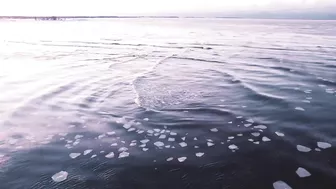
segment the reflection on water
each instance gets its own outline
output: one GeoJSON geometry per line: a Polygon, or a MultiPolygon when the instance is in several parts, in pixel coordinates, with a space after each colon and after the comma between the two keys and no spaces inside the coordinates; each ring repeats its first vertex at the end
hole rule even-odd
{"type": "Polygon", "coordinates": [[[336,55],[335,21],[282,21],[210,19],[112,19],[100,20],[54,22],[37,22],[31,21],[1,22],[0,43],[0,179],[3,188],[220,188],[336,188],[335,142],[336,76],[336,55]],[[320,30],[306,29],[306,24],[311,26],[320,30]]]}

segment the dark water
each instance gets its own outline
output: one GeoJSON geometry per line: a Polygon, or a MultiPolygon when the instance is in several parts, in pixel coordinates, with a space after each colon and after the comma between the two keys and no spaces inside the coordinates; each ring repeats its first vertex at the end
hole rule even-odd
{"type": "Polygon", "coordinates": [[[273,189],[281,180],[294,189],[336,189],[336,183],[336,21],[237,20],[204,19],[115,19],[109,20],[69,21],[62,22],[6,21],[0,22],[0,139],[0,189],[108,189],[112,188],[133,189],[181,188],[200,189],[273,189]],[[59,172],[68,175],[60,183],[51,178],[59,172]]]}

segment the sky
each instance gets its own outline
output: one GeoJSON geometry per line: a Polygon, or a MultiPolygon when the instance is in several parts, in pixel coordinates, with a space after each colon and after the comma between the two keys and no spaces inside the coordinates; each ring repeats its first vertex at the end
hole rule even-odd
{"type": "Polygon", "coordinates": [[[323,11],[329,7],[336,5],[336,0],[53,0],[0,0],[0,16],[54,16],[74,16],[83,15],[87,16],[100,15],[104,16],[109,15],[115,15],[119,16],[132,15],[182,15],[186,14],[191,15],[200,15],[214,12],[226,14],[239,14],[240,12],[277,11],[283,11],[284,13],[289,10],[297,10],[309,12],[319,10],[323,11]]]}

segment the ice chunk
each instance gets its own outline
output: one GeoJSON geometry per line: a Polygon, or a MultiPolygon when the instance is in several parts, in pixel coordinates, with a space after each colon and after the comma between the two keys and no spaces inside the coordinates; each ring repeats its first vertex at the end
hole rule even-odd
{"type": "Polygon", "coordinates": [[[315,148],[315,152],[316,151],[320,152],[322,150],[319,148],[315,148]]]}
{"type": "Polygon", "coordinates": [[[263,138],[262,136],[262,141],[267,142],[272,140],[267,137],[265,135],[263,138]]]}
{"type": "Polygon", "coordinates": [[[107,132],[107,135],[111,135],[110,136],[115,134],[115,132],[113,131],[109,132],[107,132]]]}
{"type": "Polygon", "coordinates": [[[211,142],[207,142],[207,146],[210,147],[214,145],[215,144],[211,142]]]}
{"type": "Polygon", "coordinates": [[[198,140],[197,137],[194,137],[194,140],[198,140]]]}
{"type": "Polygon", "coordinates": [[[170,145],[167,145],[164,147],[169,148],[170,148],[170,145]]]}
{"type": "Polygon", "coordinates": [[[186,137],[184,137],[180,138],[184,141],[185,141],[186,137]]]}
{"type": "Polygon", "coordinates": [[[145,133],[143,132],[145,131],[141,130],[137,132],[139,133],[137,134],[140,134],[145,133]]]}
{"type": "Polygon", "coordinates": [[[326,149],[331,147],[331,144],[330,143],[322,142],[317,142],[317,146],[322,149],[326,149]]]}
{"type": "Polygon", "coordinates": [[[306,110],[301,107],[296,107],[295,110],[301,111],[305,111],[306,110]]]}
{"type": "Polygon", "coordinates": [[[186,157],[181,157],[179,158],[178,159],[179,162],[183,162],[188,158],[186,157]]]}
{"type": "Polygon", "coordinates": [[[199,148],[199,146],[194,146],[194,148],[199,148]]]}
{"type": "Polygon", "coordinates": [[[92,149],[87,149],[89,150],[85,150],[83,154],[83,155],[87,155],[93,151],[92,149]]]}
{"type": "Polygon", "coordinates": [[[147,139],[144,139],[139,141],[144,144],[149,142],[151,140],[147,139]]]}
{"type": "Polygon", "coordinates": [[[61,182],[67,179],[68,175],[69,174],[65,171],[61,171],[55,174],[51,177],[54,182],[61,182]]]}
{"type": "Polygon", "coordinates": [[[160,132],[162,130],[158,129],[152,129],[156,132],[160,132]]]}
{"type": "Polygon", "coordinates": [[[122,147],[118,149],[119,152],[123,152],[128,150],[128,148],[126,147],[122,147]]]}
{"type": "Polygon", "coordinates": [[[81,153],[70,153],[69,156],[73,159],[74,159],[81,155],[81,153]]]}
{"type": "Polygon", "coordinates": [[[149,121],[149,118],[145,118],[142,120],[146,121],[149,121]]]}
{"type": "Polygon", "coordinates": [[[201,157],[205,154],[203,152],[199,152],[197,153],[196,154],[197,157],[201,157]]]}
{"type": "Polygon", "coordinates": [[[234,150],[238,149],[238,146],[237,146],[233,144],[231,145],[229,145],[228,148],[232,150],[234,150]]]}
{"type": "Polygon", "coordinates": [[[178,134],[174,132],[170,132],[170,135],[174,136],[178,134]]]}
{"type": "Polygon", "coordinates": [[[139,145],[139,147],[143,147],[142,148],[147,146],[145,145],[147,144],[141,144],[143,145],[139,145]]]}
{"type": "Polygon", "coordinates": [[[259,144],[261,142],[257,141],[252,143],[256,144],[259,144]]]}
{"type": "Polygon", "coordinates": [[[297,145],[297,150],[301,152],[310,152],[311,150],[311,149],[305,146],[301,145],[297,145]]]}
{"type": "Polygon", "coordinates": [[[124,158],[129,156],[129,152],[124,152],[126,151],[120,153],[118,158],[124,158]]]}
{"type": "Polygon", "coordinates": [[[168,141],[171,142],[175,141],[175,138],[168,138],[168,141]]]}
{"type": "Polygon", "coordinates": [[[232,140],[233,138],[234,140],[234,136],[229,136],[228,139],[232,140]]]}
{"type": "Polygon", "coordinates": [[[147,133],[152,134],[155,132],[152,130],[147,130],[147,133]]]}
{"type": "Polygon", "coordinates": [[[160,134],[159,139],[165,139],[166,137],[166,135],[161,135],[160,134]]]}
{"type": "Polygon", "coordinates": [[[114,156],[114,152],[111,152],[104,157],[108,158],[113,158],[114,156]]]}
{"type": "Polygon", "coordinates": [[[132,142],[131,144],[130,142],[130,146],[136,146],[136,143],[132,142]]]}
{"type": "Polygon", "coordinates": [[[76,134],[75,139],[79,139],[83,137],[83,135],[77,135],[76,134]]]}
{"type": "Polygon", "coordinates": [[[169,159],[168,157],[166,161],[172,161],[173,159],[173,157],[169,157],[169,159]]]}
{"type": "Polygon", "coordinates": [[[243,136],[243,134],[239,133],[241,134],[237,134],[237,136],[243,136]]]}
{"type": "Polygon", "coordinates": [[[282,181],[277,181],[273,183],[273,185],[274,189],[292,189],[289,185],[282,181]]]}
{"type": "Polygon", "coordinates": [[[209,130],[212,132],[218,132],[218,129],[217,128],[213,128],[209,130]]]}
{"type": "Polygon", "coordinates": [[[148,148],[144,148],[141,150],[145,151],[148,151],[148,148]]]}
{"type": "Polygon", "coordinates": [[[117,143],[113,143],[113,144],[110,145],[112,146],[117,146],[117,143]]]}
{"type": "Polygon", "coordinates": [[[135,131],[137,129],[133,128],[131,128],[126,131],[130,132],[135,131]]]}
{"type": "Polygon", "coordinates": [[[186,147],[187,145],[187,143],[183,142],[182,142],[178,144],[182,147],[186,147]]]}
{"type": "Polygon", "coordinates": [[[305,169],[300,167],[296,170],[296,174],[300,177],[302,178],[311,176],[311,174],[305,169]]]}
{"type": "Polygon", "coordinates": [[[155,146],[160,147],[164,146],[164,143],[160,141],[158,141],[154,143],[155,146]]]}
{"type": "Polygon", "coordinates": [[[256,129],[267,129],[267,126],[263,125],[258,125],[253,127],[256,129]]]}
{"type": "Polygon", "coordinates": [[[247,122],[254,123],[254,120],[253,119],[250,119],[246,120],[247,122]]]}
{"type": "Polygon", "coordinates": [[[249,127],[253,125],[251,124],[244,124],[245,127],[249,127]]]}
{"type": "Polygon", "coordinates": [[[275,132],[276,135],[282,137],[286,136],[282,133],[280,132],[279,132],[275,132]]]}
{"type": "Polygon", "coordinates": [[[252,139],[248,139],[248,141],[253,142],[255,140],[252,139]]]}
{"type": "Polygon", "coordinates": [[[98,155],[95,154],[90,157],[93,158],[94,158],[98,155]]]}
{"type": "Polygon", "coordinates": [[[256,132],[250,134],[254,136],[256,137],[260,136],[260,133],[256,132]]]}
{"type": "Polygon", "coordinates": [[[101,139],[107,135],[104,134],[102,134],[98,136],[98,139],[101,139]]]}

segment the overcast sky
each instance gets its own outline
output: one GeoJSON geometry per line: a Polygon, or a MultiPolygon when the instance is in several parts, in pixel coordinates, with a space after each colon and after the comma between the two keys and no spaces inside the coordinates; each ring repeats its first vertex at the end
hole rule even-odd
{"type": "Polygon", "coordinates": [[[53,0],[0,0],[0,15],[4,16],[13,15],[33,16],[34,15],[48,16],[53,15],[59,16],[86,15],[90,16],[93,15],[142,15],[183,14],[202,14],[214,12],[226,13],[231,12],[255,11],[266,10],[272,11],[281,10],[298,10],[309,11],[322,9],[336,4],[336,0],[53,0]]]}

